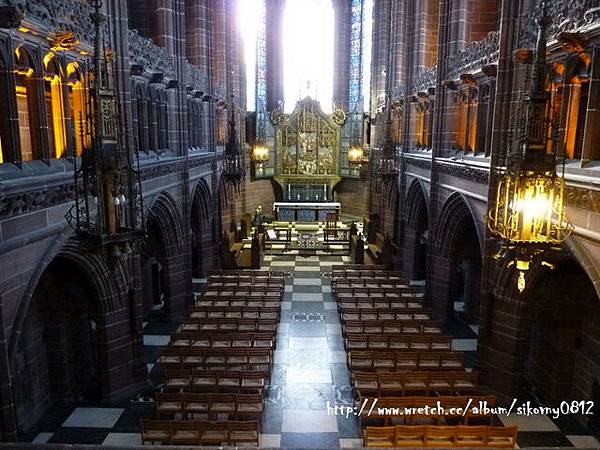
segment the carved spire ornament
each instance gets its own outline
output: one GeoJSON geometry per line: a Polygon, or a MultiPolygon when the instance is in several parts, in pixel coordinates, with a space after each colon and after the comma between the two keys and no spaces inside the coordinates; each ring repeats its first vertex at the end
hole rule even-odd
{"type": "MultiPolygon", "coordinates": [[[[95,26],[95,47],[93,67],[93,73],[88,76],[90,97],[87,102],[87,115],[79,120],[87,122],[81,128],[91,133],[91,145],[83,150],[80,169],[75,163],[75,204],[67,216],[68,221],[74,228],[78,237],[88,245],[91,251],[108,258],[109,262],[114,264],[122,254],[132,253],[144,236],[143,209],[137,155],[135,155],[136,167],[134,169],[134,156],[130,150],[120,115],[118,94],[113,87],[114,70],[110,66],[116,58],[105,48],[103,26],[106,19],[102,11],[102,4],[100,0],[93,0],[94,9],[91,18],[95,26]]],[[[84,145],[87,140],[80,136],[84,145]]]]}

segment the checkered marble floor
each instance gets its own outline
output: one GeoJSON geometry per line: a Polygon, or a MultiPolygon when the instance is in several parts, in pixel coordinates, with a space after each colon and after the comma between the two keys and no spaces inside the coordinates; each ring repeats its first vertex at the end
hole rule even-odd
{"type": "MultiPolygon", "coordinates": [[[[348,256],[302,256],[295,252],[291,254],[266,256],[263,268],[287,272],[284,298],[270,385],[267,395],[260,439],[260,447],[307,448],[355,448],[361,446],[360,432],[356,418],[328,415],[327,404],[350,405],[353,401],[340,324],[327,273],[331,271],[331,266],[348,262],[348,256]]],[[[108,407],[96,405],[81,405],[50,411],[29,439],[37,444],[50,443],[111,445],[119,448],[139,446],[140,442],[138,427],[139,417],[153,417],[153,403],[147,398],[139,397],[119,405],[108,407]]],[[[598,439],[568,420],[555,421],[545,416],[521,417],[496,417],[495,424],[517,424],[519,428],[518,443],[521,448],[560,447],[600,448],[598,439]]],[[[160,380],[156,363],[160,349],[169,342],[169,334],[176,329],[178,324],[160,317],[144,325],[144,344],[150,380],[158,387],[160,380]]],[[[453,336],[453,349],[464,351],[467,365],[475,361],[478,327],[457,322],[447,324],[445,331],[453,336]]],[[[199,287],[205,280],[194,279],[194,286],[199,287]]],[[[414,287],[422,289],[422,283],[415,282],[414,287]]]]}

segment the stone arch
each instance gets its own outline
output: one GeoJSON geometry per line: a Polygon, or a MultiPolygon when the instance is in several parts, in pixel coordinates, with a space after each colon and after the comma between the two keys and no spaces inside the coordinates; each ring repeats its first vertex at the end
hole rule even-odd
{"type": "Polygon", "coordinates": [[[429,219],[428,204],[425,190],[422,184],[419,180],[415,179],[410,185],[407,192],[405,204],[405,211],[406,221],[404,237],[403,270],[410,279],[424,279],[427,274],[427,247],[429,239],[429,219]]]}
{"type": "MultiPolygon", "coordinates": [[[[124,266],[120,263],[110,268],[101,257],[90,253],[88,248],[80,241],[62,234],[48,249],[35,270],[18,310],[9,339],[8,358],[15,402],[15,416],[21,429],[26,430],[34,424],[51,405],[72,401],[98,401],[109,398],[116,388],[108,375],[116,364],[111,356],[112,326],[117,315],[129,308],[127,281],[124,266]]],[[[123,333],[119,332],[118,340],[123,340],[123,333]]],[[[121,342],[119,351],[124,350],[121,342]]]]}
{"type": "MultiPolygon", "coordinates": [[[[555,269],[537,266],[531,274],[522,298],[523,307],[520,318],[522,341],[524,345],[523,351],[519,353],[523,361],[522,370],[524,385],[528,388],[527,393],[539,398],[545,404],[557,405],[561,401],[575,398],[583,400],[600,400],[600,365],[596,356],[600,350],[600,332],[598,326],[600,315],[600,300],[593,282],[581,264],[567,247],[560,254],[551,256],[555,269]]],[[[579,420],[585,425],[585,421],[579,420]]]]}
{"type": "Polygon", "coordinates": [[[147,222],[155,221],[160,229],[164,243],[164,248],[165,256],[171,256],[179,254],[183,250],[184,235],[183,226],[176,202],[169,193],[163,192],[154,199],[148,207],[147,222]]]}
{"type": "Polygon", "coordinates": [[[111,273],[118,275],[114,277],[109,277],[111,271],[104,261],[98,256],[90,254],[81,242],[63,232],[48,248],[34,271],[18,309],[9,340],[9,362],[13,360],[18,340],[35,290],[42,276],[52,261],[58,257],[63,257],[81,265],[88,274],[98,293],[99,306],[101,313],[106,314],[113,312],[123,306],[120,302],[126,293],[127,280],[123,266],[119,264],[118,269],[111,273]]]}
{"type": "Polygon", "coordinates": [[[384,217],[386,217],[385,221],[386,225],[385,232],[389,234],[395,244],[398,245],[400,240],[400,190],[398,181],[396,180],[395,182],[391,183],[387,198],[384,217]]]}
{"type": "Polygon", "coordinates": [[[190,219],[192,238],[192,276],[196,277],[200,277],[204,275],[212,268],[213,264],[214,249],[213,242],[213,229],[215,225],[215,213],[212,204],[212,196],[208,184],[204,179],[200,179],[197,183],[193,191],[190,214],[190,219]]]}
{"type": "Polygon", "coordinates": [[[469,323],[478,321],[481,280],[483,237],[478,228],[476,217],[473,213],[473,208],[462,194],[453,193],[446,200],[441,208],[435,228],[435,234],[432,246],[431,294],[433,303],[434,315],[441,319],[458,319],[469,323]]]}
{"type": "Polygon", "coordinates": [[[188,275],[185,254],[185,244],[187,240],[187,234],[184,230],[178,208],[173,198],[167,192],[161,192],[149,206],[146,223],[147,233],[144,249],[141,260],[142,267],[144,315],[148,316],[154,308],[162,309],[164,312],[180,314],[184,312],[187,288],[186,279],[188,275]]]}

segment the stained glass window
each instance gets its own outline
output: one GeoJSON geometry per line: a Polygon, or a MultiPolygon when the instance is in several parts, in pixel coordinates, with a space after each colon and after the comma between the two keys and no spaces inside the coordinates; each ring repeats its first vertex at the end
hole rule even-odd
{"type": "Polygon", "coordinates": [[[286,0],[283,24],[284,92],[284,108],[288,113],[294,110],[297,101],[308,96],[319,101],[322,110],[326,113],[332,112],[333,86],[334,34],[334,12],[331,0],[286,0]]]}
{"type": "Polygon", "coordinates": [[[259,105],[263,105],[266,100],[266,46],[265,25],[266,21],[265,12],[265,0],[244,0],[239,2],[240,23],[244,46],[244,57],[246,73],[246,102],[248,110],[253,111],[259,105]]]}
{"type": "Polygon", "coordinates": [[[349,87],[349,112],[355,111],[359,106],[361,96],[362,82],[362,52],[363,8],[363,0],[352,0],[351,7],[351,21],[350,44],[350,64],[349,87]]]}
{"type": "Polygon", "coordinates": [[[372,35],[372,20],[373,0],[362,0],[362,72],[362,84],[361,89],[363,100],[363,111],[370,111],[370,92],[371,70],[371,57],[372,35]]]}

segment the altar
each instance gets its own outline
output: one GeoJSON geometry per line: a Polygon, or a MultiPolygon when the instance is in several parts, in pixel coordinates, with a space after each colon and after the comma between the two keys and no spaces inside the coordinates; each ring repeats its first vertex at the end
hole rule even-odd
{"type": "Polygon", "coordinates": [[[337,222],[342,205],[338,202],[276,202],[273,205],[274,216],[277,221],[300,222],[324,222],[329,218],[337,222]]]}

